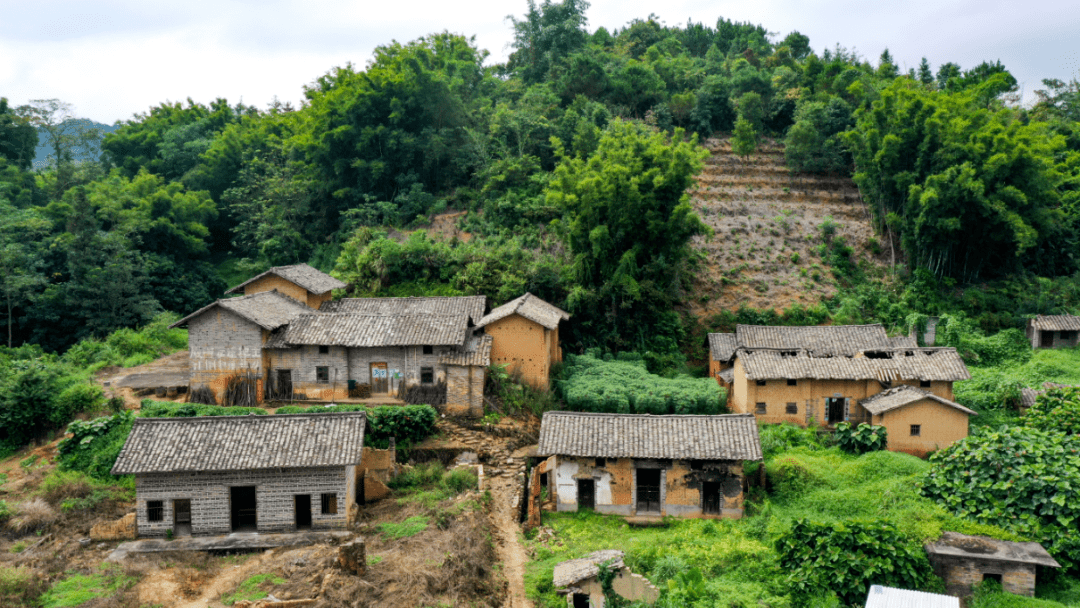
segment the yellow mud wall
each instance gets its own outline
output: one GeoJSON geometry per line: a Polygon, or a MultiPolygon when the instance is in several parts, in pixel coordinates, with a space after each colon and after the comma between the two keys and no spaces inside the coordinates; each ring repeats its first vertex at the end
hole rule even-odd
{"type": "Polygon", "coordinates": [[[737,413],[754,413],[760,423],[781,423],[788,422],[803,426],[807,425],[807,407],[811,408],[812,416],[820,423],[825,424],[825,398],[841,397],[850,399],[850,413],[853,418],[858,416],[861,409],[857,402],[881,391],[881,385],[875,380],[826,380],[796,379],[794,386],[788,384],[787,379],[767,380],[760,386],[756,380],[747,380],[740,362],[736,359],[735,384],[731,410],[737,413]],[[766,403],[766,414],[758,414],[757,403],[766,403]],[[795,403],[795,413],[787,414],[787,405],[795,403]]]}
{"type": "Polygon", "coordinates": [[[949,381],[931,381],[929,387],[924,387],[919,380],[906,380],[893,383],[893,386],[908,385],[929,392],[934,395],[951,401],[955,400],[953,389],[953,382],[949,381]]]}
{"type": "Polygon", "coordinates": [[[281,277],[274,275],[267,275],[267,276],[252,282],[244,287],[244,295],[249,295],[276,290],[302,303],[308,304],[308,291],[304,288],[297,285],[281,277]]]}
{"type": "Polygon", "coordinates": [[[322,304],[323,303],[332,299],[332,293],[328,291],[322,294],[315,294],[308,292],[307,295],[306,304],[313,309],[319,309],[322,304]]]}
{"type": "Polygon", "coordinates": [[[873,424],[885,427],[887,432],[888,450],[908,453],[921,457],[932,451],[945,448],[968,435],[969,416],[954,408],[929,399],[924,399],[917,402],[873,417],[873,424]],[[920,425],[920,436],[911,436],[911,425],[920,425]]]}
{"type": "Polygon", "coordinates": [[[484,331],[493,337],[491,360],[493,364],[506,365],[508,373],[519,371],[523,379],[536,388],[546,389],[548,385],[552,351],[558,347],[556,339],[547,335],[551,332],[539,324],[515,314],[485,326],[484,331]]]}

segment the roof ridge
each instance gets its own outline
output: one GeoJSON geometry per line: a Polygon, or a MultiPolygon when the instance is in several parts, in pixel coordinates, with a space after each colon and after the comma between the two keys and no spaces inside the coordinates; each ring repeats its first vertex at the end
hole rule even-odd
{"type": "Polygon", "coordinates": [[[700,414],[656,414],[634,413],[580,412],[557,410],[544,412],[545,417],[547,414],[598,417],[616,416],[619,417],[635,417],[659,419],[672,418],[751,418],[756,417],[751,413],[740,413],[704,415],[700,414]]]}
{"type": "Polygon", "coordinates": [[[356,416],[367,416],[367,411],[358,411],[354,412],[325,412],[321,413],[267,414],[263,415],[255,414],[242,414],[222,416],[167,417],[136,417],[135,422],[154,422],[158,423],[171,422],[183,422],[187,423],[200,422],[209,422],[227,420],[243,420],[250,421],[295,419],[308,417],[309,418],[327,419],[327,416],[351,417],[356,416]]]}

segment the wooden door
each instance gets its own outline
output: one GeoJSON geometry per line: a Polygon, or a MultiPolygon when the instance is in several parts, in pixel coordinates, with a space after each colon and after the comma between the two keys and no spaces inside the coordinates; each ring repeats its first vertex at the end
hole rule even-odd
{"type": "Polygon", "coordinates": [[[374,394],[384,394],[388,393],[388,364],[384,362],[382,363],[374,363],[370,364],[370,372],[371,392],[374,394]]]}
{"type": "Polygon", "coordinates": [[[703,482],[702,487],[702,509],[704,514],[714,514],[719,515],[721,512],[721,486],[720,482],[703,482]]]}
{"type": "Polygon", "coordinates": [[[636,469],[637,507],[637,513],[652,513],[659,514],[661,511],[661,469],[636,469]]]}

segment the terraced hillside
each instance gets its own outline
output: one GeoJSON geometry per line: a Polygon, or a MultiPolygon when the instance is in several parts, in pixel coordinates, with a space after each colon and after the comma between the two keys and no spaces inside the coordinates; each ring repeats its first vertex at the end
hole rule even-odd
{"type": "Polygon", "coordinates": [[[851,179],[790,173],[784,164],[783,145],[767,141],[757,153],[744,158],[733,154],[727,140],[710,139],[704,143],[712,153],[688,194],[700,217],[716,232],[711,238],[695,237],[693,246],[705,255],[705,270],[698,272],[690,302],[693,311],[700,316],[745,307],[782,309],[796,303],[811,305],[833,294],[836,288],[832,275],[819,256],[819,246],[824,242],[822,225],[834,224],[834,236],[841,236],[855,251],[855,258],[883,266],[889,261],[889,245],[876,242],[868,211],[851,179]]]}

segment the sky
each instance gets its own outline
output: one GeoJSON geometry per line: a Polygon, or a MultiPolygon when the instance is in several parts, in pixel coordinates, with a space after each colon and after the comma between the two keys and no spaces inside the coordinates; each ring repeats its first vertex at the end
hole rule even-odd
{"type": "MultiPolygon", "coordinates": [[[[276,99],[300,104],[304,86],[340,64],[366,65],[375,47],[394,41],[406,42],[443,29],[475,37],[477,46],[490,51],[489,63],[506,61],[513,32],[508,15],[524,15],[526,0],[398,0],[394,1],[296,0],[188,0],[168,3],[143,0],[0,0],[0,94],[16,106],[33,99],[56,98],[74,105],[75,114],[108,124],[128,119],[166,101],[209,102],[218,97],[263,108],[276,99]]],[[[683,25],[688,19],[713,25],[719,17],[762,25],[779,40],[795,29],[808,36],[816,52],[841,44],[875,63],[886,46],[903,71],[917,66],[924,55],[935,69],[949,60],[967,69],[984,61],[1000,60],[1018,80],[1028,102],[1044,78],[1080,79],[1080,3],[1075,0],[911,0],[888,2],[868,0],[652,0],[593,0],[587,13],[590,32],[602,26],[610,31],[653,14],[669,25],[683,25]]]]}

